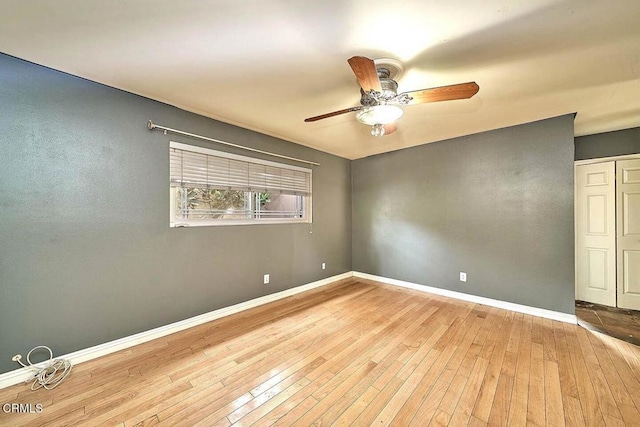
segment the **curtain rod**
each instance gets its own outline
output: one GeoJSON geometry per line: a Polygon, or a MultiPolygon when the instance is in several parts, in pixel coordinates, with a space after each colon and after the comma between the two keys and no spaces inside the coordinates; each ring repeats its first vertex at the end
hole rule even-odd
{"type": "Polygon", "coordinates": [[[182,131],[158,125],[149,120],[147,126],[151,130],[157,129],[164,130],[164,133],[170,132],[182,135],[217,143],[242,149],[267,155],[299,162],[317,166],[321,166],[319,163],[278,154],[256,149],[207,137],[182,131]]]}

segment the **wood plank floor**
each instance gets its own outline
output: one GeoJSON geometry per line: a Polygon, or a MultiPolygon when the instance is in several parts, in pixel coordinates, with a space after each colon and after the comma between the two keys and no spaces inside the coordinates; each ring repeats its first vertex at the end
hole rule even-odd
{"type": "Polygon", "coordinates": [[[640,349],[626,342],[572,325],[358,279],[349,279],[218,320],[76,366],[69,377],[57,389],[32,391],[23,384],[0,390],[0,403],[43,404],[42,413],[8,414],[0,411],[0,425],[230,426],[391,425],[397,426],[572,425],[640,426],[640,349]]]}

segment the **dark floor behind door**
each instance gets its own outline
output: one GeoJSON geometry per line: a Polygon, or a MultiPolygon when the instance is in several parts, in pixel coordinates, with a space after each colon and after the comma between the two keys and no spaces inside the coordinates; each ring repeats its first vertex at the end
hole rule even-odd
{"type": "Polygon", "coordinates": [[[598,331],[634,344],[640,346],[640,311],[631,310],[612,307],[581,301],[576,301],[576,315],[578,319],[578,324],[588,329],[598,331]]]}

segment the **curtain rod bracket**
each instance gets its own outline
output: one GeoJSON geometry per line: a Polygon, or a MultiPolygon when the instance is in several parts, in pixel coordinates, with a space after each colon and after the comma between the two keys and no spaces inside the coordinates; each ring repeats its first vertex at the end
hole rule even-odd
{"type": "Polygon", "coordinates": [[[303,163],[315,166],[320,166],[319,163],[278,154],[252,148],[207,137],[182,131],[158,125],[152,122],[152,120],[148,120],[147,126],[149,130],[154,130],[156,129],[163,130],[165,135],[170,132],[194,138],[238,148],[271,156],[303,163]]]}

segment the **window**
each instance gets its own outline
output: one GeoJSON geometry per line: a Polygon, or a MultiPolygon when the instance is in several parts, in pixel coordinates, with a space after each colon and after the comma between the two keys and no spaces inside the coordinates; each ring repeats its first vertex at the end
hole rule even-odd
{"type": "Polygon", "coordinates": [[[308,169],[221,152],[174,142],[170,142],[170,223],[172,227],[189,226],[246,224],[296,222],[311,222],[311,185],[312,171],[308,169]]]}

